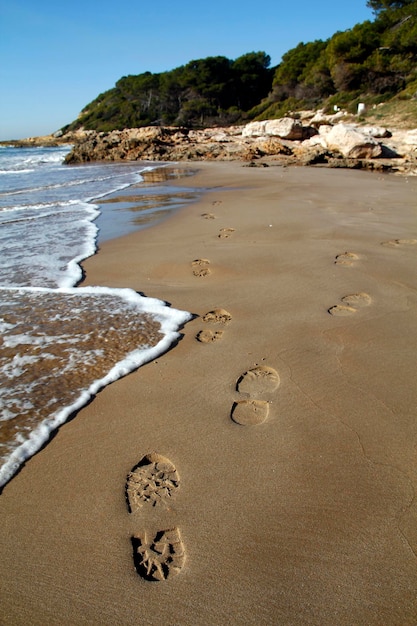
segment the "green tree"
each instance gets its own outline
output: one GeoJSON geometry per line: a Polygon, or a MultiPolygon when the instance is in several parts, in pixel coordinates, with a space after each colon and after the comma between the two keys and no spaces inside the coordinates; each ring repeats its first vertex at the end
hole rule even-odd
{"type": "Polygon", "coordinates": [[[302,42],[298,44],[295,48],[291,49],[283,55],[282,62],[276,70],[274,77],[273,84],[289,85],[293,86],[299,82],[304,73],[306,75],[307,69],[312,67],[319,57],[321,53],[326,47],[327,43],[321,40],[317,40],[306,44],[302,42]]]}
{"type": "Polygon", "coordinates": [[[220,108],[224,106],[228,100],[228,87],[231,80],[231,64],[230,60],[222,56],[208,57],[204,59],[194,60],[190,62],[184,67],[180,80],[181,85],[185,88],[190,89],[197,94],[220,108]]]}
{"type": "Polygon", "coordinates": [[[248,110],[258,103],[262,99],[267,96],[271,88],[271,83],[273,74],[273,70],[269,69],[271,58],[264,51],[247,53],[238,58],[233,62],[231,67],[233,75],[233,92],[235,104],[244,111],[248,110]]]}
{"type": "Polygon", "coordinates": [[[376,12],[378,12],[389,9],[395,9],[404,7],[413,3],[416,0],[368,0],[366,5],[376,12]]]}
{"type": "Polygon", "coordinates": [[[273,99],[276,101],[282,101],[288,98],[295,97],[299,97],[303,98],[307,97],[318,97],[324,94],[332,93],[332,86],[329,72],[323,55],[327,47],[327,43],[321,40],[317,40],[306,44],[302,42],[295,47],[284,54],[282,58],[282,62],[277,68],[274,75],[273,84],[273,99]]]}

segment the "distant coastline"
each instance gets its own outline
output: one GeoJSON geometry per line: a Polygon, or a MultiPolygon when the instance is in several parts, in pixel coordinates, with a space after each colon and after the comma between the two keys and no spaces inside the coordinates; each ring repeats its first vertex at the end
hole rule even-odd
{"type": "Polygon", "coordinates": [[[70,145],[74,142],[69,141],[68,137],[57,137],[53,134],[50,135],[38,136],[19,139],[1,140],[0,142],[0,146],[20,148],[39,147],[56,147],[64,145],[70,145]]]}

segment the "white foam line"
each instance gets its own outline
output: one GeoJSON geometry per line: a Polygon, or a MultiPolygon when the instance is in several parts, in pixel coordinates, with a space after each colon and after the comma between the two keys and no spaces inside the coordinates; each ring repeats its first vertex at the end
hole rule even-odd
{"type": "Polygon", "coordinates": [[[75,285],[82,279],[83,273],[80,263],[95,254],[97,250],[97,237],[99,229],[95,223],[95,221],[100,214],[99,208],[94,205],[88,205],[89,216],[83,221],[85,223],[87,231],[87,236],[85,239],[83,248],[80,253],[80,254],[70,260],[67,264],[67,269],[68,273],[61,278],[60,281],[59,287],[72,287],[75,285]]]}
{"type": "Polygon", "coordinates": [[[161,324],[160,332],[164,335],[155,347],[134,350],[127,354],[125,358],[114,366],[105,377],[95,381],[85,390],[81,391],[80,395],[76,401],[46,419],[30,433],[27,440],[12,452],[7,460],[0,469],[0,489],[4,486],[14,475],[25,461],[38,452],[49,439],[51,433],[64,424],[70,415],[85,406],[98,391],[167,351],[180,335],[178,330],[183,324],[191,319],[192,315],[187,312],[167,307],[163,301],[153,298],[146,298],[137,294],[134,290],[126,288],[87,287],[77,288],[60,288],[56,289],[23,287],[19,288],[8,288],[0,287],[4,291],[42,292],[74,294],[101,294],[118,296],[130,304],[135,304],[138,311],[149,314],[161,324]]]}
{"type": "MultiPolygon", "coordinates": [[[[80,199],[87,202],[94,199],[103,197],[136,183],[141,182],[140,171],[150,171],[156,167],[149,166],[136,172],[121,172],[115,175],[115,174],[88,179],[73,180],[65,181],[61,183],[53,184],[45,186],[31,187],[1,193],[0,195],[3,196],[26,194],[32,193],[38,191],[50,191],[56,189],[64,189],[77,186],[83,186],[90,183],[97,183],[111,180],[117,176],[121,178],[133,175],[137,175],[139,178],[135,181],[127,183],[121,183],[121,187],[117,186],[111,189],[98,196],[93,196],[80,199]]],[[[14,171],[14,173],[18,173],[31,172],[36,170],[22,170],[18,171],[14,171]]],[[[0,173],[5,173],[6,171],[0,169],[0,173]]]]}
{"type": "Polygon", "coordinates": [[[19,211],[34,210],[44,209],[56,207],[57,208],[73,208],[78,205],[82,206],[88,202],[87,200],[77,199],[73,199],[75,200],[50,202],[46,203],[30,204],[14,205],[7,207],[0,207],[0,213],[15,212],[19,211]]]}
{"type": "Polygon", "coordinates": [[[36,171],[33,169],[21,169],[19,170],[0,170],[0,174],[15,174],[30,173],[36,171]]]}

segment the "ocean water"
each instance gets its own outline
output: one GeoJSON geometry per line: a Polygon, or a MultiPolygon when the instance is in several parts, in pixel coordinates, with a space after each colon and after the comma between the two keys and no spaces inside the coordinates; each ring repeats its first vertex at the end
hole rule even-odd
{"type": "Polygon", "coordinates": [[[166,185],[152,181],[153,166],[138,163],[120,164],[109,163],[65,166],[63,160],[70,147],[63,146],[55,148],[0,148],[0,489],[8,482],[25,462],[47,442],[53,432],[103,387],[166,351],[179,336],[179,329],[192,316],[187,312],[177,310],[154,298],[147,298],[127,288],[77,287],[83,276],[80,262],[96,252],[98,242],[150,225],[163,218],[166,214],[195,197],[193,192],[176,188],[175,193],[166,185]]]}

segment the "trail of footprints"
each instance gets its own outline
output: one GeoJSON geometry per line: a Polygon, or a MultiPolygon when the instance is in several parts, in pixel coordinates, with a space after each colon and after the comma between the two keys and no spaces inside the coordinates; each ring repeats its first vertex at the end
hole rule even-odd
{"type": "MultiPolygon", "coordinates": [[[[125,497],[129,514],[137,516],[143,507],[170,510],[170,499],[175,498],[180,485],[180,477],[172,461],[154,451],[144,456],[127,475],[125,487],[125,497]]],[[[176,525],[156,531],[140,530],[131,537],[134,567],[138,575],[146,581],[161,581],[174,577],[180,573],[186,561],[186,552],[180,530],[176,525]]],[[[258,366],[243,373],[236,382],[236,390],[239,394],[239,399],[232,406],[231,417],[234,422],[241,425],[258,425],[267,419],[269,411],[269,397],[280,384],[280,377],[273,368],[266,366],[258,366]]],[[[206,314],[207,319],[222,323],[229,321],[230,315],[222,309],[216,309],[206,314]]]]}
{"type": "MultiPolygon", "coordinates": [[[[341,300],[341,304],[334,305],[328,309],[328,313],[334,316],[349,316],[356,313],[358,309],[369,306],[372,302],[372,299],[370,295],[364,292],[361,292],[344,296],[341,300]]],[[[354,266],[361,258],[356,252],[345,251],[335,257],[334,264],[345,266],[354,266]]],[[[409,238],[405,239],[393,239],[381,242],[381,246],[392,248],[400,248],[404,246],[415,245],[417,244],[417,239],[409,238]]]]}
{"type": "MultiPolygon", "coordinates": [[[[170,500],[175,497],[180,485],[180,480],[177,470],[170,460],[155,452],[144,456],[129,473],[126,480],[125,495],[129,514],[138,515],[143,507],[151,507],[157,510],[163,507],[169,511],[170,500]]],[[[180,573],[186,561],[186,553],[179,528],[173,526],[153,532],[142,530],[131,537],[135,569],[142,578],[148,581],[163,581],[180,573]]],[[[272,396],[280,384],[280,376],[276,370],[266,365],[257,365],[246,371],[237,379],[235,392],[239,395],[232,405],[230,416],[234,423],[245,426],[259,425],[267,420],[272,396]]],[[[371,296],[363,291],[341,297],[341,303],[328,308],[328,313],[334,316],[346,316],[356,313],[358,309],[369,306],[372,301],[371,296]]],[[[201,318],[206,325],[225,326],[233,319],[230,313],[223,308],[214,308],[201,318]]],[[[207,328],[199,331],[195,338],[202,343],[212,343],[218,341],[223,335],[223,330],[207,328]]],[[[201,278],[211,275],[210,261],[206,259],[196,259],[191,264],[194,276],[201,278]]],[[[352,266],[360,260],[360,255],[347,251],[335,256],[335,265],[352,266]]],[[[417,240],[395,239],[380,244],[385,246],[396,247],[404,245],[417,244],[417,240]]],[[[234,233],[234,228],[222,228],[219,233],[218,238],[228,238],[234,233]]],[[[203,213],[202,217],[209,220],[217,218],[211,213],[203,213]]],[[[218,205],[221,201],[215,201],[212,205],[218,205]]]]}
{"type": "MultiPolygon", "coordinates": [[[[364,292],[359,292],[353,294],[347,295],[341,298],[341,304],[336,304],[328,309],[328,313],[333,316],[349,316],[356,313],[358,309],[369,306],[372,301],[370,295],[364,292]]],[[[345,266],[352,266],[359,261],[360,257],[359,255],[353,252],[346,251],[340,254],[335,257],[335,264],[345,266]]]]}
{"type": "MultiPolygon", "coordinates": [[[[216,219],[217,216],[211,212],[207,213],[208,212],[201,214],[201,217],[205,218],[203,219],[208,219],[213,220],[211,219],[216,219]]],[[[223,202],[220,200],[216,200],[216,201],[211,202],[212,206],[217,206],[221,204],[223,202]]]]}
{"type": "MultiPolygon", "coordinates": [[[[236,384],[236,390],[239,394],[239,398],[233,405],[231,413],[231,417],[234,422],[243,425],[250,425],[259,424],[265,421],[268,417],[270,400],[264,398],[269,396],[280,385],[280,378],[277,372],[273,368],[264,365],[257,366],[241,375],[236,384]]],[[[216,308],[205,314],[202,319],[206,324],[227,325],[232,319],[231,314],[223,308],[216,308]]],[[[212,343],[220,339],[223,335],[224,330],[218,330],[204,329],[197,333],[196,338],[199,342],[206,343],[212,343]]]]}
{"type": "MultiPolygon", "coordinates": [[[[211,274],[210,261],[211,260],[203,258],[199,258],[192,261],[191,264],[193,275],[199,278],[205,278],[211,274]]],[[[235,229],[231,227],[225,227],[220,229],[217,237],[221,239],[226,239],[230,238],[235,231],[235,229]]],[[[216,215],[210,212],[201,213],[201,217],[208,220],[212,220],[216,219],[216,215]]],[[[213,207],[221,204],[221,201],[216,201],[212,202],[213,207]]]]}

